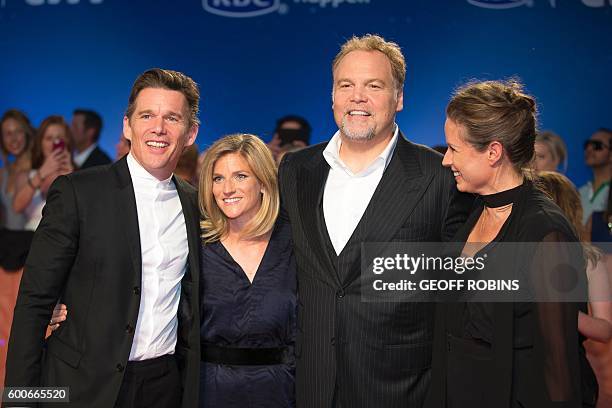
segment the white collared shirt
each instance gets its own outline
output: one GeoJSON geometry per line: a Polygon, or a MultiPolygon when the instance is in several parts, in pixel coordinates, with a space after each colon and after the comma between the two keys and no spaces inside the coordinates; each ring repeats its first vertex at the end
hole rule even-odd
{"type": "Polygon", "coordinates": [[[97,145],[95,143],[90,146],[78,154],[75,150],[75,153],[73,155],[73,160],[77,167],[81,167],[87,159],[91,153],[95,149],[97,145]]]}
{"type": "Polygon", "coordinates": [[[144,360],[174,353],[177,340],[178,319],[177,314],[181,290],[181,280],[185,273],[188,254],[188,245],[185,221],[178,193],[171,177],[161,182],[145,170],[129,152],[127,162],[134,188],[138,218],[142,264],[141,298],[137,323],[129,360],[144,360]]]}
{"type": "Polygon", "coordinates": [[[342,161],[339,154],[341,143],[340,131],[336,132],[324,150],[322,155],[331,167],[329,173],[324,190],[323,201],[323,211],[327,230],[336,253],[340,254],[348,241],[363,215],[381,179],[386,168],[390,161],[398,139],[398,128],[396,124],[393,136],[384,150],[380,154],[369,166],[358,173],[353,173],[342,161]]]}
{"type": "Polygon", "coordinates": [[[579,188],[579,192],[583,211],[582,224],[586,225],[593,212],[601,211],[605,211],[607,207],[610,184],[610,182],[606,182],[601,185],[597,191],[593,191],[593,186],[592,181],[588,181],[587,183],[579,188]]]}

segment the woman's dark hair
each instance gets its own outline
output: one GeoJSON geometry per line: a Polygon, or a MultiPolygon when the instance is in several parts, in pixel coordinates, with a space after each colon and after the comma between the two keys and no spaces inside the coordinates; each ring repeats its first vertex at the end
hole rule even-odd
{"type": "Polygon", "coordinates": [[[446,110],[447,117],[457,123],[465,127],[466,131],[464,135],[465,140],[471,144],[479,151],[484,151],[491,142],[496,141],[501,143],[510,161],[519,172],[528,166],[533,158],[537,124],[536,116],[537,112],[536,102],[533,97],[525,93],[519,81],[514,78],[507,81],[495,81],[471,82],[459,88],[454,94],[446,110]]]}

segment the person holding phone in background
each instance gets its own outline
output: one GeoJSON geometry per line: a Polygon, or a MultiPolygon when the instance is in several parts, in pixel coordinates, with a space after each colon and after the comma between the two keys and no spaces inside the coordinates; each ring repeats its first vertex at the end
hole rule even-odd
{"type": "Polygon", "coordinates": [[[277,121],[273,137],[267,145],[273,155],[276,162],[279,163],[285,153],[295,151],[308,146],[310,143],[310,138],[312,130],[311,126],[305,118],[295,115],[289,115],[281,117],[277,121]]]}
{"type": "Polygon", "coordinates": [[[72,158],[73,143],[69,126],[61,116],[52,115],[43,120],[36,134],[32,149],[32,170],[21,172],[17,177],[13,207],[14,211],[25,215],[26,219],[25,230],[36,230],[42,216],[42,209],[45,204],[47,191],[52,183],[58,176],[71,173],[74,169],[72,158]]]}

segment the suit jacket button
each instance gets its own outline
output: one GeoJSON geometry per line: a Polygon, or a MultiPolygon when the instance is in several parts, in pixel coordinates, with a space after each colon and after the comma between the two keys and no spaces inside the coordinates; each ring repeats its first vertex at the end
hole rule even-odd
{"type": "Polygon", "coordinates": [[[334,346],[335,344],[335,337],[332,337],[331,340],[331,345],[334,346]]]}
{"type": "Polygon", "coordinates": [[[131,334],[134,333],[134,327],[129,324],[127,325],[126,326],[125,330],[127,334],[131,334]]]}
{"type": "Polygon", "coordinates": [[[123,371],[125,367],[121,364],[119,362],[116,366],[116,370],[119,372],[122,372],[123,371]]]}
{"type": "Polygon", "coordinates": [[[337,298],[343,298],[345,295],[345,293],[343,289],[339,289],[336,293],[337,298]]]}
{"type": "Polygon", "coordinates": [[[139,295],[141,294],[141,290],[139,286],[135,286],[134,288],[133,286],[133,292],[135,295],[139,295]]]}

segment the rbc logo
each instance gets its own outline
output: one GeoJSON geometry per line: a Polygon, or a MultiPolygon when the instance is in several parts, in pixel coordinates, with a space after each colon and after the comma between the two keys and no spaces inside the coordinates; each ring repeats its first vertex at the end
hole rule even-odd
{"type": "Polygon", "coordinates": [[[211,13],[227,17],[235,17],[239,18],[246,17],[253,17],[271,13],[279,9],[280,5],[280,0],[202,0],[202,3],[205,10],[211,13]]]}
{"type": "Polygon", "coordinates": [[[530,7],[533,6],[533,0],[466,0],[472,5],[484,8],[497,9],[507,9],[521,6],[526,5],[530,7]]]}

